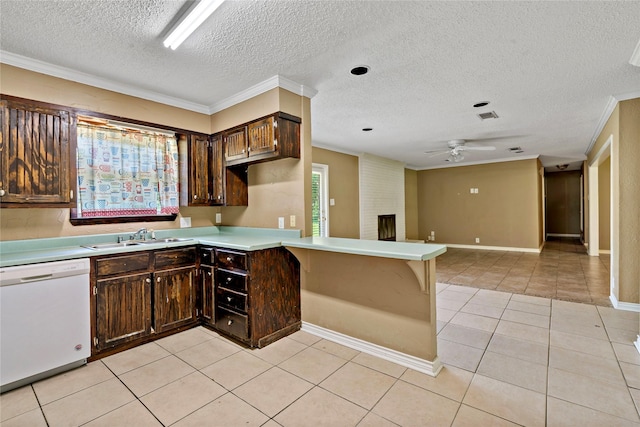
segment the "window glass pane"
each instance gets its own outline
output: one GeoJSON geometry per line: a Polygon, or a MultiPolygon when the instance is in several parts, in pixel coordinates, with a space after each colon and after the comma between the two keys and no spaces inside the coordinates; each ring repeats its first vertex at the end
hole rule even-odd
{"type": "Polygon", "coordinates": [[[321,174],[314,172],[312,174],[312,236],[321,236],[321,229],[320,188],[321,174]]]}

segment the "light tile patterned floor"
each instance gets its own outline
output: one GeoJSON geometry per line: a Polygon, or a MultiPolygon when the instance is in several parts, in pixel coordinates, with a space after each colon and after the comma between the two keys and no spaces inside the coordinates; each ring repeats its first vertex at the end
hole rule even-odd
{"type": "Polygon", "coordinates": [[[257,426],[531,426],[640,426],[637,406],[640,401],[640,355],[632,344],[638,332],[639,314],[605,307],[454,285],[437,284],[439,354],[445,366],[437,379],[300,331],[265,348],[250,351],[201,326],[92,363],[86,366],[0,395],[1,426],[257,426]]]}

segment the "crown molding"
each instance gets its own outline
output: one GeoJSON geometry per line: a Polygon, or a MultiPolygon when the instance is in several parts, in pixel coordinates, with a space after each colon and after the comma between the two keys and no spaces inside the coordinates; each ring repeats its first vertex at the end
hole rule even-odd
{"type": "MultiPolygon", "coordinates": [[[[585,153],[588,156],[594,146],[597,139],[600,135],[615,108],[619,102],[637,98],[640,98],[640,91],[630,92],[631,93],[619,94],[614,96],[610,96],[596,127],[593,135],[585,153]]],[[[640,48],[636,48],[636,52],[640,55],[640,48]]],[[[640,42],[638,46],[640,47],[640,42]]]]}
{"type": "Polygon", "coordinates": [[[321,143],[313,142],[312,143],[312,147],[323,149],[343,154],[350,155],[356,157],[360,157],[361,154],[364,154],[360,151],[355,151],[349,150],[344,148],[331,145],[326,145],[321,143]]]}
{"type": "Polygon", "coordinates": [[[115,92],[168,105],[187,110],[210,115],[252,98],[274,88],[280,87],[298,95],[311,98],[317,94],[316,90],[307,86],[299,84],[287,78],[277,75],[270,78],[222,101],[213,104],[209,106],[162,94],[157,92],[141,89],[135,86],[92,75],[12,53],[0,49],[0,62],[9,65],[39,73],[115,92]]]}
{"type": "Polygon", "coordinates": [[[159,93],[138,88],[134,86],[107,79],[56,65],[0,50],[0,62],[16,67],[59,78],[111,91],[176,107],[205,114],[209,114],[209,108],[205,105],[200,104],[169,96],[159,93]]]}
{"type": "Polygon", "coordinates": [[[640,67],[640,41],[639,41],[635,48],[635,49],[629,61],[629,64],[639,67],[640,67]]]}
{"type": "Polygon", "coordinates": [[[209,114],[213,114],[255,97],[261,94],[278,87],[282,88],[300,96],[311,98],[317,94],[316,90],[306,86],[297,83],[282,76],[276,75],[228,98],[210,105],[209,108],[209,114]]]}

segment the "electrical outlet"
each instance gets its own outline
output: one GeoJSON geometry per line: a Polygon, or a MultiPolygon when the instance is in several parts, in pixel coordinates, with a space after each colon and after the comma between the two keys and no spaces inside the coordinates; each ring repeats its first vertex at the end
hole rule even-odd
{"type": "Polygon", "coordinates": [[[181,217],[180,220],[180,227],[183,228],[190,228],[191,226],[191,217],[181,217]]]}
{"type": "Polygon", "coordinates": [[[282,229],[286,228],[285,227],[284,217],[278,217],[278,228],[282,229]]]}
{"type": "Polygon", "coordinates": [[[478,237],[475,238],[475,243],[480,243],[480,238],[478,237]]]}
{"type": "Polygon", "coordinates": [[[290,227],[295,227],[296,225],[296,216],[294,215],[290,215],[290,227]]]}
{"type": "Polygon", "coordinates": [[[474,188],[470,188],[470,194],[474,194],[474,188]]]}
{"type": "Polygon", "coordinates": [[[215,221],[217,225],[218,224],[222,222],[222,214],[220,213],[216,213],[215,217],[215,221]]]}
{"type": "Polygon", "coordinates": [[[335,200],[334,198],[330,198],[329,202],[330,206],[335,206],[335,200]]]}

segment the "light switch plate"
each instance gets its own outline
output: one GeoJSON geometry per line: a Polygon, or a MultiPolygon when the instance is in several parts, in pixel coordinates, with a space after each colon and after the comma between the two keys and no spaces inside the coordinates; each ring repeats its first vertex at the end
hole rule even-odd
{"type": "Polygon", "coordinates": [[[296,216],[294,215],[290,215],[290,227],[295,227],[296,225],[296,216]]]}
{"type": "Polygon", "coordinates": [[[215,217],[215,221],[217,225],[218,224],[222,222],[222,214],[220,213],[216,213],[215,217]]]}
{"type": "Polygon", "coordinates": [[[283,229],[284,229],[285,226],[284,217],[278,217],[278,228],[283,229]]]}
{"type": "Polygon", "coordinates": [[[180,220],[180,227],[183,228],[190,228],[191,226],[191,217],[181,217],[180,220]]]}
{"type": "Polygon", "coordinates": [[[330,198],[329,202],[330,206],[335,206],[335,200],[334,198],[330,198]]]}

